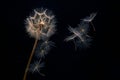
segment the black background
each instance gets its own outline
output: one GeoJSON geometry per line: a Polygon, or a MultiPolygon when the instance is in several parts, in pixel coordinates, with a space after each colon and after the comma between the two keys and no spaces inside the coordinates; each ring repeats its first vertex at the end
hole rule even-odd
{"type": "MultiPolygon", "coordinates": [[[[57,30],[56,34],[51,37],[51,41],[55,42],[56,46],[55,48],[52,48],[48,55],[46,57],[46,61],[45,59],[46,64],[45,71],[46,77],[43,77],[37,74],[32,75],[28,73],[28,80],[40,80],[38,79],[45,80],[105,80],[110,79],[114,76],[116,76],[118,70],[117,69],[113,70],[113,68],[117,68],[112,63],[112,59],[116,59],[112,57],[112,43],[109,43],[108,38],[112,36],[112,32],[110,35],[111,30],[110,23],[118,16],[114,15],[116,10],[117,11],[118,11],[117,6],[113,3],[113,1],[111,5],[109,1],[103,0],[15,0],[17,1],[12,1],[6,2],[6,6],[4,10],[7,11],[6,19],[5,19],[7,23],[5,23],[7,30],[8,35],[7,36],[7,54],[5,54],[7,62],[5,67],[7,67],[5,75],[9,77],[6,78],[11,78],[11,80],[22,80],[25,68],[31,51],[34,43],[34,39],[29,37],[29,36],[25,29],[25,20],[33,10],[33,9],[40,8],[42,7],[47,8],[53,12],[55,14],[57,23],[56,26],[57,30]],[[93,21],[93,22],[95,26],[96,30],[95,34],[93,34],[94,38],[93,46],[91,48],[84,50],[79,50],[75,51],[74,47],[74,43],[70,42],[67,43],[63,41],[65,37],[69,35],[69,33],[67,29],[69,24],[73,27],[76,27],[78,23],[79,24],[80,20],[86,16],[93,12],[97,12],[97,15],[93,21]],[[114,11],[113,6],[116,6],[115,10],[114,11]]],[[[110,38],[110,41],[112,41],[113,38],[110,38]]],[[[114,77],[115,78],[117,79],[117,77],[114,77]]]]}

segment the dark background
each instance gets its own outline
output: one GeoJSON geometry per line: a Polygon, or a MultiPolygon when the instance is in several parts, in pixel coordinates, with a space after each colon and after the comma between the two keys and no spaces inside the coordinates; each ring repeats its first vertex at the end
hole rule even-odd
{"type": "MultiPolygon", "coordinates": [[[[113,65],[112,64],[112,59],[116,59],[112,57],[112,43],[109,42],[108,39],[112,34],[113,33],[109,34],[111,31],[110,23],[112,23],[112,19],[114,20],[118,16],[114,15],[117,10],[117,6],[111,1],[111,4],[109,1],[103,0],[17,0],[15,1],[10,1],[6,2],[6,6],[8,6],[3,10],[7,11],[6,19],[5,19],[7,23],[4,24],[8,27],[7,28],[7,50],[6,50],[8,54],[7,55],[5,54],[7,62],[5,67],[7,67],[5,75],[8,75],[7,78],[11,78],[11,80],[22,80],[25,68],[31,51],[34,43],[34,39],[29,37],[29,36],[25,29],[25,20],[30,14],[33,10],[33,9],[40,8],[42,7],[47,8],[53,12],[55,14],[57,22],[56,26],[57,30],[56,34],[51,37],[51,41],[55,42],[56,46],[55,48],[52,48],[48,55],[46,57],[46,65],[44,73],[46,74],[46,77],[43,77],[37,74],[32,75],[28,73],[28,80],[39,80],[37,79],[46,80],[107,80],[112,78],[116,78],[117,79],[116,75],[118,70],[117,69],[113,70],[113,68],[118,68],[113,65]],[[69,24],[73,27],[76,27],[78,23],[79,24],[80,20],[86,16],[93,12],[97,12],[97,15],[93,21],[94,24],[97,32],[93,33],[94,39],[91,48],[83,50],[79,50],[75,51],[74,46],[75,45],[71,42],[67,43],[63,41],[65,37],[69,35],[69,33],[67,29],[69,24]],[[116,6],[115,10],[114,11],[113,6],[116,6]]],[[[110,38],[110,41],[112,41],[113,38],[110,38]]]]}

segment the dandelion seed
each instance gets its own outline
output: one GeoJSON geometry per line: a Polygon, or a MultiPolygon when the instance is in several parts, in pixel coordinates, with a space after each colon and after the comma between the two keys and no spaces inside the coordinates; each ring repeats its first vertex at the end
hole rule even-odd
{"type": "Polygon", "coordinates": [[[87,22],[91,24],[95,32],[95,28],[92,22],[95,17],[97,14],[98,13],[91,13],[89,17],[88,16],[85,18],[80,20],[84,20],[82,21],[87,22]]]}
{"type": "Polygon", "coordinates": [[[78,38],[75,39],[75,45],[79,48],[88,48],[90,45],[91,40],[92,41],[91,37],[83,36],[82,35],[82,39],[78,38]]]}
{"type": "Polygon", "coordinates": [[[74,35],[68,36],[65,40],[65,41],[69,41],[72,40],[77,37],[77,36],[73,34],[74,35]]]}
{"type": "Polygon", "coordinates": [[[78,36],[78,37],[82,39],[81,36],[82,35],[87,35],[89,27],[89,24],[82,21],[80,24],[79,23],[77,28],[72,28],[69,26],[68,30],[72,33],[74,34],[70,36],[68,36],[65,40],[65,41],[69,41],[72,40],[78,36]]]}
{"type": "Polygon", "coordinates": [[[47,51],[48,51],[52,48],[50,47],[55,47],[55,43],[51,41],[46,41],[41,44],[41,49],[43,49],[47,51]]]}
{"type": "Polygon", "coordinates": [[[85,29],[81,28],[82,27],[78,28],[74,28],[70,27],[67,29],[70,29],[68,30],[74,34],[72,35],[67,38],[66,37],[66,41],[72,40],[73,39],[77,37],[78,37],[82,40],[83,40],[82,35],[86,34],[85,29]]]}
{"type": "Polygon", "coordinates": [[[54,42],[50,41],[44,41],[41,45],[37,47],[36,54],[35,56],[38,58],[45,58],[45,55],[47,55],[49,51],[51,48],[51,47],[55,47],[55,46],[54,42]]]}
{"type": "Polygon", "coordinates": [[[36,55],[35,53],[36,58],[45,58],[45,55],[49,54],[48,53],[48,51],[46,51],[43,49],[41,50],[40,48],[36,53],[36,55]]]}
{"type": "Polygon", "coordinates": [[[98,13],[91,13],[90,16],[88,16],[83,19],[80,19],[86,22],[90,22],[94,19],[97,14],[98,13]]]}
{"type": "Polygon", "coordinates": [[[89,23],[87,23],[83,21],[81,21],[80,24],[78,24],[77,30],[81,32],[81,34],[87,34],[89,30],[89,23]]]}
{"type": "Polygon", "coordinates": [[[89,44],[90,40],[90,36],[86,33],[88,33],[89,25],[88,23],[82,22],[78,25],[79,26],[75,28],[69,27],[68,29],[72,34],[72,35],[67,37],[65,40],[66,41],[70,41],[70,40],[74,41],[75,46],[75,50],[77,47],[81,47],[81,49],[84,45],[84,47],[87,46],[85,47],[89,46],[86,44],[89,44]],[[88,38],[88,36],[89,36],[89,37],[88,38]]]}
{"type": "Polygon", "coordinates": [[[39,62],[42,60],[38,61],[37,61],[30,65],[30,67],[29,71],[33,73],[38,72],[38,73],[43,75],[41,72],[42,68],[44,67],[44,63],[42,62],[43,63],[39,62]]]}
{"type": "Polygon", "coordinates": [[[46,54],[47,56],[48,52],[44,50],[41,50],[41,52],[39,54],[41,58],[44,58],[45,56],[46,54]]]}
{"type": "Polygon", "coordinates": [[[71,27],[68,28],[71,33],[72,31],[72,33],[80,38],[81,36],[80,31],[79,33],[75,27],[75,29],[71,27]]]}

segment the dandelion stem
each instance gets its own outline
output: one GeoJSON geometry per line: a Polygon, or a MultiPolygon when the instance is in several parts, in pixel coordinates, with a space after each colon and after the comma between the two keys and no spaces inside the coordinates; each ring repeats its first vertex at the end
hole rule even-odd
{"type": "Polygon", "coordinates": [[[92,22],[89,23],[92,25],[94,32],[95,30],[95,28],[92,22]]]}
{"type": "Polygon", "coordinates": [[[36,47],[38,40],[39,39],[35,39],[35,42],[31,53],[26,67],[24,75],[23,80],[26,80],[27,72],[31,61],[36,47]]]}

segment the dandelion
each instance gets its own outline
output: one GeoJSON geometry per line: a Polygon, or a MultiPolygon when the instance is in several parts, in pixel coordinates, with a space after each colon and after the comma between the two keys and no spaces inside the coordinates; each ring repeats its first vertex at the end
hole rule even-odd
{"type": "Polygon", "coordinates": [[[97,14],[98,13],[91,13],[90,16],[88,16],[83,19],[81,19],[82,21],[90,23],[93,27],[93,28],[95,32],[95,28],[92,22],[95,17],[97,14]]]}
{"type": "Polygon", "coordinates": [[[53,14],[49,14],[52,13],[46,9],[42,9],[38,10],[34,10],[34,15],[33,16],[29,16],[26,20],[26,29],[30,36],[34,38],[35,38],[35,42],[31,53],[27,64],[27,67],[26,67],[24,75],[23,80],[26,80],[27,72],[31,61],[35,50],[36,48],[36,46],[38,42],[38,40],[44,40],[42,41],[47,40],[48,40],[50,36],[54,34],[55,30],[55,25],[56,21],[55,23],[55,18],[53,14]]]}

